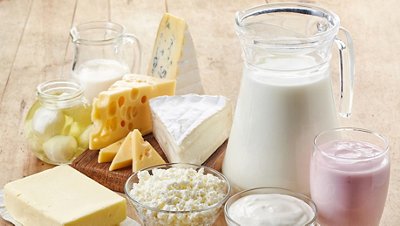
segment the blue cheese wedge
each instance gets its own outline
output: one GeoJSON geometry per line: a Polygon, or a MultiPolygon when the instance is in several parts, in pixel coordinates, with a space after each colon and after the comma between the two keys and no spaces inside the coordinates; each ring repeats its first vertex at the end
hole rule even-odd
{"type": "Polygon", "coordinates": [[[168,13],[166,13],[161,20],[153,49],[153,53],[149,67],[148,74],[155,77],[170,79],[176,79],[176,94],[180,95],[182,94],[193,93],[202,94],[204,93],[199,73],[195,50],[191,36],[186,23],[183,19],[179,18],[168,13]]]}
{"type": "Polygon", "coordinates": [[[232,107],[227,97],[206,95],[189,94],[180,96],[161,96],[150,100],[150,106],[152,114],[153,126],[153,134],[170,162],[201,164],[210,157],[217,148],[228,138],[232,122],[232,107]]]}

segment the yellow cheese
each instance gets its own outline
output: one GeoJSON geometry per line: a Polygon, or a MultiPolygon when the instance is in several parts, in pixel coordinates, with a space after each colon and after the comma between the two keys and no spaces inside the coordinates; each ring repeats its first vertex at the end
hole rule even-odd
{"type": "Polygon", "coordinates": [[[100,149],[98,157],[98,163],[110,162],[113,161],[113,160],[122,144],[125,139],[125,138],[122,139],[104,148],[100,149]]]}
{"type": "Polygon", "coordinates": [[[66,164],[6,184],[4,188],[4,199],[6,208],[13,218],[22,224],[28,226],[59,226],[63,225],[74,226],[102,226],[119,225],[126,217],[126,200],[122,197],[104,187],[66,164]]]}
{"type": "Polygon", "coordinates": [[[131,165],[132,163],[132,150],[131,152],[132,146],[132,136],[133,132],[130,132],[124,140],[120,147],[109,168],[110,172],[111,171],[123,168],[131,165]]]}
{"type": "Polygon", "coordinates": [[[204,93],[199,72],[195,49],[187,24],[183,19],[170,14],[166,13],[161,20],[153,49],[151,61],[149,65],[148,74],[155,77],[170,79],[176,79],[176,94],[180,94],[195,93],[200,94],[204,93]]]}
{"type": "Polygon", "coordinates": [[[175,89],[175,80],[162,79],[143,75],[128,74],[123,77],[123,79],[116,82],[106,91],[101,92],[98,97],[94,99],[92,109],[92,120],[94,124],[94,129],[90,135],[89,144],[89,148],[94,150],[103,148],[121,139],[134,129],[138,129],[144,134],[149,134],[152,130],[152,120],[148,100],[154,97],[165,95],[174,95],[175,89]]]}
{"type": "Polygon", "coordinates": [[[141,134],[138,130],[135,130],[131,133],[133,133],[132,140],[133,144],[132,153],[132,168],[133,172],[136,172],[144,168],[166,163],[158,153],[151,145],[149,142],[145,141],[144,140],[141,134]]]}

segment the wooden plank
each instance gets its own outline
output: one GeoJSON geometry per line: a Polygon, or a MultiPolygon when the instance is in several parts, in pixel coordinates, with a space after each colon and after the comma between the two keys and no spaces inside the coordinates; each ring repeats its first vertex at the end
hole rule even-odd
{"type": "MultiPolygon", "coordinates": [[[[123,193],[126,180],[132,175],[132,168],[128,167],[118,170],[112,171],[108,171],[110,163],[97,163],[98,155],[98,150],[86,150],[83,154],[76,159],[71,165],[71,166],[108,188],[115,191],[123,193]]],[[[221,170],[222,162],[224,154],[226,149],[227,141],[226,141],[211,156],[205,161],[203,165],[213,168],[219,171],[221,170]]],[[[150,143],[166,162],[168,161],[164,153],[152,134],[144,136],[144,139],[150,143]]]]}
{"type": "Polygon", "coordinates": [[[0,19],[1,23],[0,30],[0,94],[0,103],[5,89],[9,79],[12,68],[21,39],[23,35],[25,26],[30,14],[32,4],[32,0],[23,0],[19,1],[0,1],[0,19]]]}
{"type": "Polygon", "coordinates": [[[39,161],[30,152],[27,147],[26,142],[23,136],[23,122],[28,109],[35,99],[35,88],[37,84],[46,80],[57,78],[61,70],[66,43],[68,39],[68,35],[67,31],[71,22],[75,1],[56,1],[34,0],[31,7],[31,11],[20,43],[2,100],[0,104],[0,117],[2,121],[0,129],[1,144],[1,149],[0,162],[3,163],[2,170],[9,173],[1,174],[0,187],[9,181],[40,171],[50,166],[39,161]]]}

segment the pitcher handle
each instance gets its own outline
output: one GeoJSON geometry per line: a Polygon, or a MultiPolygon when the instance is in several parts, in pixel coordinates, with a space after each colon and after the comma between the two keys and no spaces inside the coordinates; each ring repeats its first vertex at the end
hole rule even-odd
{"type": "Polygon", "coordinates": [[[133,47],[133,62],[131,70],[132,73],[140,73],[141,65],[141,47],[140,43],[138,39],[135,35],[127,33],[126,32],[123,36],[124,43],[127,43],[132,45],[133,47]]]}
{"type": "Polygon", "coordinates": [[[335,38],[335,42],[339,50],[339,55],[340,85],[340,89],[339,112],[340,116],[346,118],[350,117],[352,108],[353,98],[353,93],[354,79],[355,69],[354,52],[352,39],[348,31],[342,27],[340,27],[337,37],[335,38]]]}

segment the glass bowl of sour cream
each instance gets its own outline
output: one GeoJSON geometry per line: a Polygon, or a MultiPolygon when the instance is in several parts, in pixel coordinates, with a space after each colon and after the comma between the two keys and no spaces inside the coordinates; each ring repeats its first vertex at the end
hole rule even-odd
{"type": "Polygon", "coordinates": [[[281,226],[285,225],[298,226],[316,226],[318,225],[316,221],[317,211],[316,206],[312,200],[306,196],[283,188],[265,187],[260,187],[243,191],[231,196],[225,204],[224,210],[225,214],[225,218],[228,226],[268,225],[273,226],[281,226]]]}
{"type": "Polygon", "coordinates": [[[224,175],[213,169],[208,167],[198,165],[179,163],[171,163],[156,166],[144,169],[132,175],[127,181],[125,185],[125,192],[128,198],[135,208],[136,212],[143,224],[147,226],[170,225],[178,226],[201,225],[212,225],[223,211],[223,205],[229,197],[231,190],[230,184],[224,175]]]}

